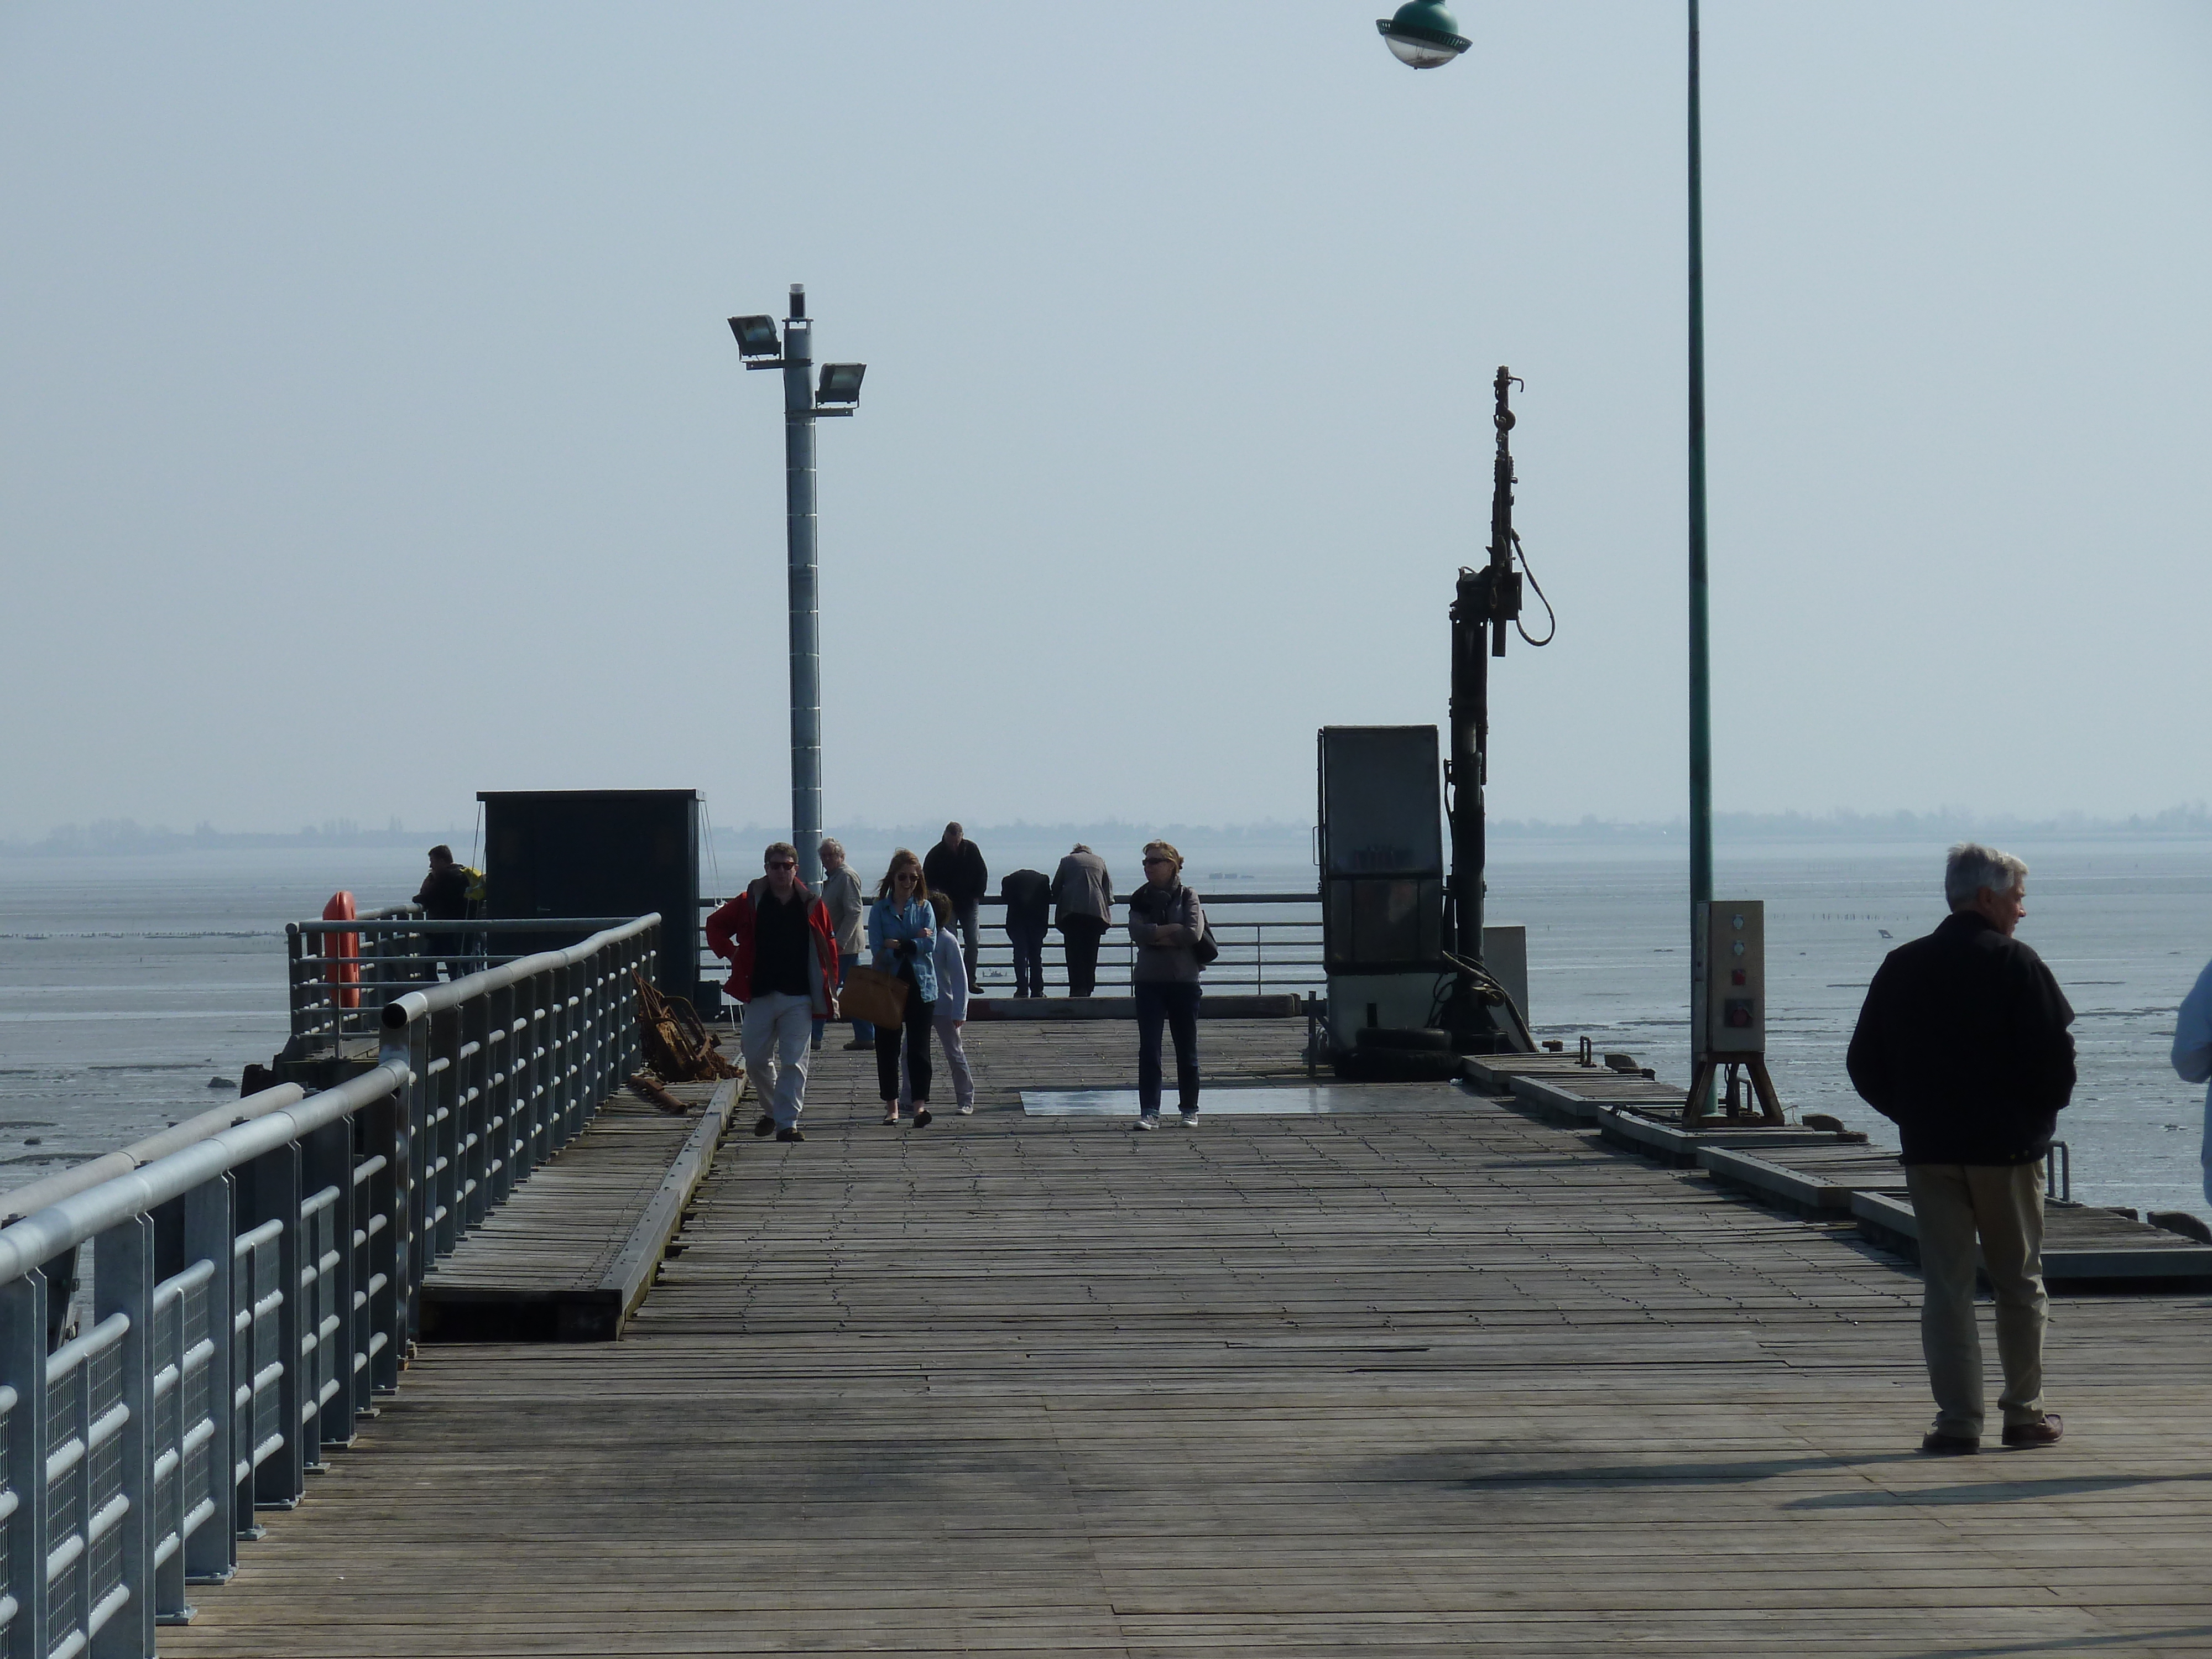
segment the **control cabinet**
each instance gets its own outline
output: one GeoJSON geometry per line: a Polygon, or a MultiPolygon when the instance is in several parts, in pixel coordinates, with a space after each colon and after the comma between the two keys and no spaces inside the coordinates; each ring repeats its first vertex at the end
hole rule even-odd
{"type": "Polygon", "coordinates": [[[1717,901],[1698,904],[1692,969],[1692,1023],[1694,1054],[1698,1059],[1764,1054],[1765,1023],[1765,982],[1763,901],[1717,901]]]}
{"type": "Polygon", "coordinates": [[[1785,1120],[1765,1061],[1767,994],[1763,901],[1714,901],[1693,906],[1693,950],[1691,1012],[1693,1073],[1686,1115],[1693,1118],[1722,1072],[1727,1079],[1722,1103],[1726,1117],[1735,1121],[1753,1115],[1740,1088],[1747,1074],[1764,1121],[1778,1125],[1785,1120]]]}

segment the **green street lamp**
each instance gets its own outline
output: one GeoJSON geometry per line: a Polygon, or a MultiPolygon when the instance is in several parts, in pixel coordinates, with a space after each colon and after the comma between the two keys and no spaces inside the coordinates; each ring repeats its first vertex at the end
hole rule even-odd
{"type": "MultiPolygon", "coordinates": [[[[1699,0],[1686,0],[1688,34],[1687,95],[1688,453],[1689,848],[1692,933],[1699,904],[1711,902],[1712,892],[1711,778],[1708,621],[1705,392],[1702,225],[1699,0]]],[[[1451,63],[1473,43],[1456,33],[1456,21],[1437,0],[1409,0],[1390,19],[1376,24],[1390,50],[1402,62],[1419,70],[1451,63]]],[[[1710,1101],[1690,1103],[1692,1112],[1710,1110],[1710,1101]]]]}
{"type": "Polygon", "coordinates": [[[1456,19],[1438,0],[1408,0],[1388,20],[1377,20],[1376,27],[1391,52],[1401,61],[1416,69],[1428,69],[1447,64],[1469,48],[1472,41],[1457,33],[1456,19]]]}

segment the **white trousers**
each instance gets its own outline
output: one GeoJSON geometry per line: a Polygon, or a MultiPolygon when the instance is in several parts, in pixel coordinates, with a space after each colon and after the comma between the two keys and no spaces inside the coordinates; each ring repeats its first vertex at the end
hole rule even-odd
{"type": "Polygon", "coordinates": [[[755,1097],[780,1128],[795,1127],[802,1109],[811,1035],[812,1011],[811,998],[780,993],[757,994],[742,1010],[739,1042],[755,1097]]]}
{"type": "MultiPolygon", "coordinates": [[[[971,1069],[965,1053],[962,1025],[948,1018],[939,1018],[933,1020],[935,1034],[945,1056],[947,1068],[951,1076],[956,1107],[972,1107],[975,1098],[975,1085],[971,1069]]],[[[909,1070],[902,1064],[899,1090],[899,1105],[902,1110],[912,1104],[911,1080],[909,1070]]]]}

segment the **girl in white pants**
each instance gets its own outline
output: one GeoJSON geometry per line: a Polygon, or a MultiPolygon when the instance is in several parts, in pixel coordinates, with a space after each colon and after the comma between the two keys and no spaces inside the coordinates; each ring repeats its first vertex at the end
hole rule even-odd
{"type": "MultiPolygon", "coordinates": [[[[952,1080],[957,1115],[972,1115],[975,1109],[975,1085],[962,1036],[969,992],[959,939],[951,927],[951,906],[945,896],[933,893],[930,896],[939,918],[933,957],[937,978],[937,995],[933,1006],[933,1024],[952,1080]]],[[[902,1112],[910,1101],[910,1083],[906,1068],[901,1067],[899,1105],[902,1112]]]]}

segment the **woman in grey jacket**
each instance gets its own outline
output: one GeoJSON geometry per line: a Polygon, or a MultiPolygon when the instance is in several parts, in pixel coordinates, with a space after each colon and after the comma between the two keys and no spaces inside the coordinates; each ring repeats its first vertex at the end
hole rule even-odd
{"type": "Polygon", "coordinates": [[[1181,1121],[1188,1126],[1197,1121],[1200,1080],[1196,1042],[1196,1018],[1200,995],[1198,946],[1206,929],[1205,915],[1196,895],[1180,883],[1182,857],[1170,843],[1155,840],[1144,848],[1146,884],[1127,897],[1128,932],[1136,949],[1132,976],[1139,1028],[1139,1130],[1157,1129],[1160,1121],[1163,1024],[1171,1032],[1176,1055],[1181,1121]]]}

